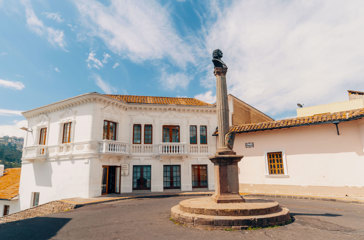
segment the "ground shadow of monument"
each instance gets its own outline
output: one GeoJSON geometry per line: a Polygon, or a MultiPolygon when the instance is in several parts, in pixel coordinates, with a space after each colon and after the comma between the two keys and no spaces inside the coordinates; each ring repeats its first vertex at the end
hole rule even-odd
{"type": "Polygon", "coordinates": [[[0,224],[0,239],[11,239],[44,240],[49,239],[55,236],[59,230],[65,226],[72,218],[64,218],[42,217],[37,217],[35,218],[22,220],[8,223],[0,224]]]}

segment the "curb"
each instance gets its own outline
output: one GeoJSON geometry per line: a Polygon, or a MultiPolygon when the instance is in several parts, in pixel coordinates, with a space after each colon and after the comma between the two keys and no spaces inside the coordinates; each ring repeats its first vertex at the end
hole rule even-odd
{"type": "Polygon", "coordinates": [[[329,201],[338,202],[349,203],[364,204],[364,200],[360,200],[346,199],[330,197],[315,196],[303,195],[293,195],[273,194],[266,194],[246,193],[241,193],[239,194],[244,196],[261,197],[268,197],[292,199],[297,199],[314,200],[329,201]]]}
{"type": "Polygon", "coordinates": [[[128,196],[122,197],[116,197],[108,199],[96,200],[83,203],[81,203],[74,201],[65,199],[63,200],[58,200],[66,203],[74,205],[74,209],[81,207],[89,205],[97,204],[102,203],[118,201],[125,200],[133,199],[152,198],[166,198],[170,197],[189,196],[210,196],[214,193],[212,192],[195,192],[197,193],[191,192],[186,192],[182,193],[169,193],[165,194],[145,195],[128,196]]]}

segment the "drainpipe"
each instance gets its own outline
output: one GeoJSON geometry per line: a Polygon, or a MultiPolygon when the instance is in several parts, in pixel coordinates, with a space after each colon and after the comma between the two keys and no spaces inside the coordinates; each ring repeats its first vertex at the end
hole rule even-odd
{"type": "Polygon", "coordinates": [[[337,135],[340,135],[338,124],[341,122],[337,120],[336,120],[332,122],[334,123],[332,124],[335,124],[337,132],[337,135]]]}

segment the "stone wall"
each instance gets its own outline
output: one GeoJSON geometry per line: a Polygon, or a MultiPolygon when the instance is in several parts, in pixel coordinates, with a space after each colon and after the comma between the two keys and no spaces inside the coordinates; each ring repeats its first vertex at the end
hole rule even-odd
{"type": "Polygon", "coordinates": [[[62,201],[54,201],[28,209],[12,214],[8,215],[4,217],[0,218],[0,224],[10,222],[17,221],[30,218],[38,217],[48,215],[54,213],[62,212],[70,210],[75,208],[76,205],[68,203],[66,203],[62,201]]]}

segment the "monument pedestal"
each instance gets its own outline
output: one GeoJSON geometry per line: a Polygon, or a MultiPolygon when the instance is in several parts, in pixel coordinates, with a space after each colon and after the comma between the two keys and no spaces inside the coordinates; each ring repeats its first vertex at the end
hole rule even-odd
{"type": "Polygon", "coordinates": [[[244,198],[239,194],[239,184],[238,173],[239,175],[238,162],[241,160],[243,156],[238,155],[234,152],[230,150],[224,151],[226,150],[221,151],[221,149],[215,156],[209,158],[214,163],[215,177],[215,193],[212,197],[216,203],[230,203],[245,202],[244,198]]]}
{"type": "Polygon", "coordinates": [[[208,229],[245,229],[251,227],[263,227],[283,225],[291,222],[290,214],[288,209],[280,207],[278,203],[274,201],[250,198],[248,196],[243,203],[217,203],[210,197],[205,197],[201,198],[194,198],[181,201],[179,204],[171,208],[171,217],[173,220],[186,226],[208,229]]]}

